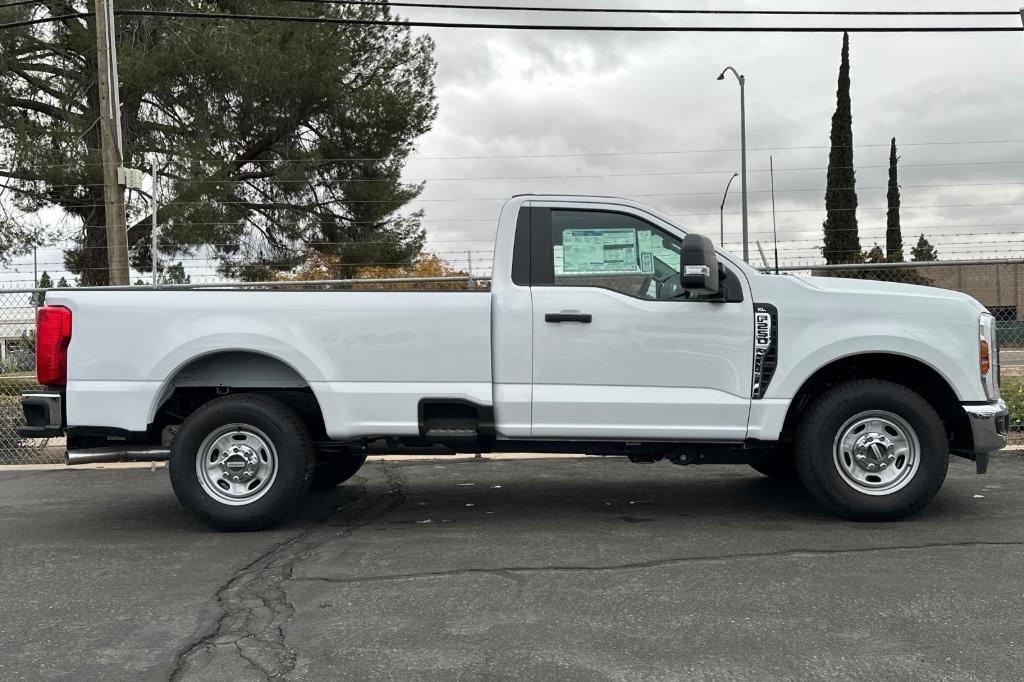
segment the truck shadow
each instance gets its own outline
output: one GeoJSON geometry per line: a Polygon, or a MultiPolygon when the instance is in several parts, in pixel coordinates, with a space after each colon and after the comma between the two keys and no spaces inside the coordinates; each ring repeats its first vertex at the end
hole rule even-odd
{"type": "Polygon", "coordinates": [[[668,464],[635,465],[616,458],[551,462],[480,462],[367,464],[359,474],[365,481],[360,488],[350,482],[330,491],[311,494],[300,513],[305,519],[321,518],[332,509],[343,511],[358,495],[400,496],[402,500],[376,522],[392,526],[423,526],[454,523],[492,526],[499,520],[526,528],[551,530],[563,525],[567,531],[580,523],[633,526],[655,523],[728,523],[777,527],[825,524],[848,524],[854,526],[895,525],[929,519],[949,519],[978,511],[960,497],[940,494],[928,508],[904,520],[887,524],[862,524],[841,519],[820,506],[797,481],[772,480],[741,466],[676,467],[668,464]],[[390,478],[381,475],[387,468],[390,478]]]}

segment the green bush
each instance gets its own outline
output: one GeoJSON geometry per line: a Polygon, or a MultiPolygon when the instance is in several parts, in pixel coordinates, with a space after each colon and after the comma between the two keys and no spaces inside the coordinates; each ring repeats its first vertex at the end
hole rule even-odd
{"type": "Polygon", "coordinates": [[[1024,378],[1018,377],[1007,377],[1002,379],[1001,386],[1001,393],[1010,410],[1010,424],[1011,430],[1019,431],[1024,430],[1024,378]]]}

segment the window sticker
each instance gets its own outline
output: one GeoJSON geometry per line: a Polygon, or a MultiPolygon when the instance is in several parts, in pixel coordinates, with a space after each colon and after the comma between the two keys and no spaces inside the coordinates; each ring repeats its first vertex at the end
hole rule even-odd
{"type": "Polygon", "coordinates": [[[641,252],[641,271],[646,274],[650,274],[654,273],[654,258],[652,252],[641,252]]]}
{"type": "Polygon", "coordinates": [[[642,230],[637,232],[638,247],[640,254],[652,252],[652,234],[651,230],[642,230]]]}
{"type": "Polygon", "coordinates": [[[637,235],[634,229],[572,229],[563,231],[562,240],[563,244],[562,257],[564,274],[605,273],[635,273],[639,271],[639,264],[637,254],[637,235]]]}
{"type": "Polygon", "coordinates": [[[554,271],[555,275],[560,275],[564,274],[564,267],[563,246],[559,245],[555,245],[553,248],[554,266],[554,271]]]}

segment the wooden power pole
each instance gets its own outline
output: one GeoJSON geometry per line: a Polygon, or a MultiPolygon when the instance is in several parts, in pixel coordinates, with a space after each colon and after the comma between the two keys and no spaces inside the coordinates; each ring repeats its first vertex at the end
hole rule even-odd
{"type": "Polygon", "coordinates": [[[122,164],[122,151],[120,145],[120,123],[119,98],[115,90],[119,85],[116,79],[116,54],[113,42],[112,8],[108,5],[113,0],[95,0],[95,20],[97,36],[98,80],[104,185],[104,197],[109,281],[110,285],[125,286],[129,284],[129,268],[124,190],[119,177],[122,164]]]}

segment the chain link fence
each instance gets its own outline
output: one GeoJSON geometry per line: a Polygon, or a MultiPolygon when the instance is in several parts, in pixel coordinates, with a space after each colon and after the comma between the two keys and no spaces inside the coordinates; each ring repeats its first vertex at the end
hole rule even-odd
{"type": "MultiPolygon", "coordinates": [[[[798,276],[824,276],[925,285],[962,291],[976,298],[989,309],[998,321],[1004,396],[1011,405],[1015,430],[1024,430],[1024,399],[1024,258],[981,261],[952,261],[900,264],[866,264],[854,266],[788,266],[779,268],[780,273],[798,276]]],[[[15,430],[23,421],[19,397],[22,391],[41,388],[35,382],[34,322],[36,306],[42,299],[43,291],[30,289],[0,289],[0,464],[63,462],[63,439],[21,439],[15,430]]],[[[337,290],[486,291],[491,286],[488,278],[456,276],[451,277],[308,281],[304,282],[240,283],[228,282],[172,286],[163,288],[216,288],[337,290]]]]}
{"type": "Polygon", "coordinates": [[[0,464],[57,463],[63,461],[63,442],[49,439],[21,439],[15,431],[24,422],[19,397],[23,391],[40,389],[35,380],[35,319],[36,305],[41,299],[41,293],[29,290],[0,290],[0,464]]]}
{"type": "Polygon", "coordinates": [[[855,267],[844,265],[794,266],[779,267],[779,271],[791,274],[849,278],[930,286],[959,291],[970,295],[986,306],[997,320],[999,344],[1003,351],[1002,361],[1004,370],[1011,374],[1024,376],[1024,259],[1000,259],[980,261],[935,261],[931,262],[859,264],[855,267]]]}

